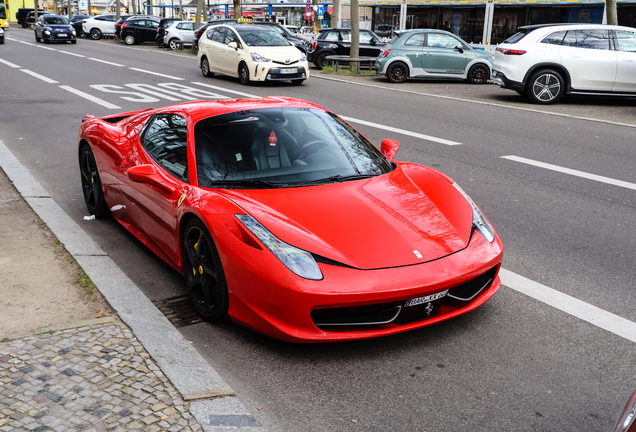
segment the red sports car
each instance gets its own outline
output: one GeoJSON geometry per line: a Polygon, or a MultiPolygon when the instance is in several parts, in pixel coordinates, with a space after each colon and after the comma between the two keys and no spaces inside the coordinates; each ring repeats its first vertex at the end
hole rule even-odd
{"type": "Polygon", "coordinates": [[[88,210],[98,217],[111,213],[120,223],[169,264],[184,275],[186,288],[200,315],[213,322],[229,316],[235,322],[270,336],[292,342],[318,342],[359,339],[393,334],[434,324],[468,312],[486,302],[500,287],[498,272],[503,258],[503,245],[489,222],[465,192],[447,176],[429,167],[392,160],[400,144],[387,138],[379,150],[340,117],[310,102],[288,98],[267,98],[192,102],[105,117],[85,116],[79,132],[79,161],[83,191],[88,210]]]}

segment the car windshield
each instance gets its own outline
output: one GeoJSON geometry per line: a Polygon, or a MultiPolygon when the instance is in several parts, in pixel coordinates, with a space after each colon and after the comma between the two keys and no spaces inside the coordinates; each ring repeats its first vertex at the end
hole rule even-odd
{"type": "Polygon", "coordinates": [[[196,158],[199,186],[205,187],[254,188],[288,187],[337,182],[380,175],[391,171],[394,167],[375,147],[354,129],[333,114],[319,109],[285,108],[269,108],[237,112],[213,117],[200,121],[194,126],[196,158]]]}
{"type": "Polygon", "coordinates": [[[49,17],[47,16],[43,18],[44,24],[51,25],[68,25],[69,23],[67,18],[63,17],[49,17]]]}
{"type": "Polygon", "coordinates": [[[6,12],[4,2],[0,2],[0,19],[6,19],[6,12]]]}
{"type": "Polygon", "coordinates": [[[256,29],[252,28],[248,29],[237,27],[236,28],[242,40],[249,46],[290,46],[289,42],[278,33],[277,32],[266,28],[260,29],[256,29]]]}

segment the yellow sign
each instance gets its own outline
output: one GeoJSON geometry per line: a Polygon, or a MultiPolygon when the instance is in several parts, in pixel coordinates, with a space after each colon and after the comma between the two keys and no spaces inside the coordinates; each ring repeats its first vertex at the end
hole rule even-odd
{"type": "Polygon", "coordinates": [[[252,24],[252,19],[248,17],[243,17],[239,19],[238,18],[238,23],[252,24]]]}

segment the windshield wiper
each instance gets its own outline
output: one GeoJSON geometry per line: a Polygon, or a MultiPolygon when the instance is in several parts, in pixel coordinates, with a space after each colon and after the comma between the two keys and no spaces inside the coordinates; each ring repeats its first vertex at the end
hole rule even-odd
{"type": "Polygon", "coordinates": [[[318,184],[332,182],[341,182],[362,179],[370,178],[376,176],[376,174],[356,174],[354,175],[337,175],[324,178],[297,183],[294,183],[293,186],[301,186],[305,185],[318,184]]]}
{"type": "Polygon", "coordinates": [[[224,185],[231,186],[246,186],[250,188],[277,188],[288,187],[288,185],[284,183],[277,183],[256,179],[232,179],[230,180],[217,180],[209,181],[206,187],[212,187],[210,188],[219,187],[224,185]]]}

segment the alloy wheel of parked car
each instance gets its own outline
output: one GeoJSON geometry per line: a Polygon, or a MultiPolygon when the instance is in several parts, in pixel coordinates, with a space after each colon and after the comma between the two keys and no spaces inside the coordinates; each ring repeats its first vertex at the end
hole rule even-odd
{"type": "Polygon", "coordinates": [[[80,155],[80,166],[82,190],[87,208],[90,214],[98,218],[107,215],[109,211],[105,201],[98,169],[92,151],[88,145],[84,145],[81,150],[80,155]]]}
{"type": "Polygon", "coordinates": [[[94,28],[90,30],[91,39],[98,40],[102,38],[102,34],[101,30],[97,28],[94,28]]]}
{"type": "Polygon", "coordinates": [[[208,230],[200,219],[193,219],[188,224],[184,232],[182,249],[183,259],[183,269],[186,288],[196,309],[206,320],[214,322],[221,321],[227,316],[228,304],[228,295],[227,286],[219,254],[208,230]]]}
{"type": "Polygon", "coordinates": [[[386,75],[389,80],[394,83],[400,83],[405,82],[407,78],[409,73],[407,65],[401,62],[393,62],[387,70],[386,75]]]}
{"type": "Polygon", "coordinates": [[[488,67],[484,64],[480,63],[472,66],[469,70],[468,75],[468,81],[473,84],[482,84],[487,82],[490,75],[490,71],[488,67]]]}
{"type": "Polygon", "coordinates": [[[126,35],[124,40],[127,45],[134,45],[136,42],[136,40],[133,34],[130,34],[126,35]]]}
{"type": "Polygon", "coordinates": [[[201,61],[201,69],[203,76],[207,77],[211,77],[215,74],[212,72],[210,72],[208,59],[205,57],[203,57],[201,61]]]}
{"type": "Polygon", "coordinates": [[[556,70],[545,69],[547,70],[541,70],[532,75],[528,82],[527,93],[532,102],[540,104],[550,104],[559,100],[562,96],[565,90],[564,81],[561,75],[556,70]]]}
{"type": "Polygon", "coordinates": [[[241,63],[239,66],[239,71],[238,71],[240,82],[245,85],[248,85],[250,82],[249,75],[249,71],[248,67],[245,63],[241,63]]]}
{"type": "Polygon", "coordinates": [[[178,50],[179,48],[179,40],[175,38],[174,38],[169,41],[169,46],[171,50],[178,50]]]}
{"type": "Polygon", "coordinates": [[[330,55],[327,53],[322,53],[316,58],[315,65],[319,70],[322,70],[326,65],[327,67],[327,62],[325,59],[327,55],[330,55]]]}

